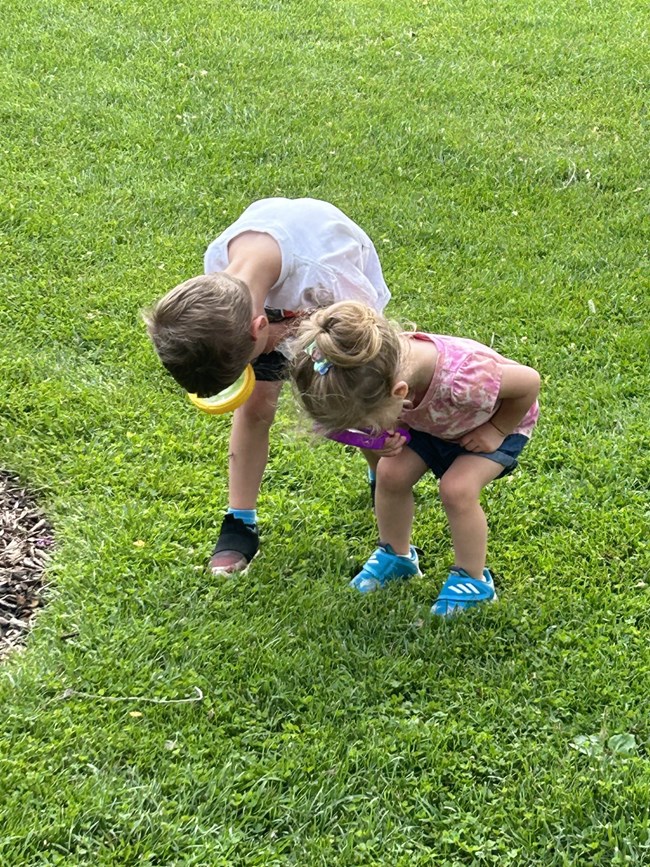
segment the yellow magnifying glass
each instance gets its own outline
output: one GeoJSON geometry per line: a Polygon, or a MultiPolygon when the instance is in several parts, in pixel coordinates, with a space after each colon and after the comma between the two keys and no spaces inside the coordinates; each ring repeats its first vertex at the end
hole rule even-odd
{"type": "Polygon", "coordinates": [[[243,404],[250,396],[255,386],[255,376],[252,366],[249,364],[239,378],[231,385],[215,395],[205,398],[201,398],[192,393],[188,393],[188,398],[194,406],[206,413],[215,415],[227,413],[233,411],[243,404]]]}

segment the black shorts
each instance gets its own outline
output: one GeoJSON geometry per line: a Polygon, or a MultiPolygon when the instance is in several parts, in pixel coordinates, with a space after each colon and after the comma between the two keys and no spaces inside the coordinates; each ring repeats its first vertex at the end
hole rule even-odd
{"type": "MultiPolygon", "coordinates": [[[[288,380],[290,375],[289,371],[290,365],[289,359],[279,351],[275,350],[268,353],[263,353],[251,363],[257,380],[267,382],[288,380]]],[[[308,311],[297,312],[283,309],[278,309],[265,307],[265,314],[270,323],[287,322],[293,320],[297,320],[308,311]]]]}
{"type": "Polygon", "coordinates": [[[286,381],[289,377],[289,371],[290,363],[288,358],[278,351],[275,350],[271,352],[259,355],[252,363],[253,370],[257,381],[269,382],[272,381],[286,381]]]}

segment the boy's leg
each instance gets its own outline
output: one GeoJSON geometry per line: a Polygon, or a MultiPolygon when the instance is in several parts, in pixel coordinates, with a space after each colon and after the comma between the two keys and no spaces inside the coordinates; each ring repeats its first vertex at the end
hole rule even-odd
{"type": "Polygon", "coordinates": [[[263,475],[268,458],[269,446],[269,431],[275,417],[279,397],[283,383],[258,381],[250,397],[234,414],[229,447],[229,504],[232,509],[255,509],[263,475]]]}
{"type": "MultiPolygon", "coordinates": [[[[282,381],[258,381],[251,396],[234,414],[229,447],[229,507],[236,510],[255,510],[263,475],[268,458],[270,428],[274,419],[282,385],[282,381]]],[[[249,553],[256,544],[256,529],[254,525],[247,530],[242,521],[241,532],[243,543],[240,547],[235,541],[227,542],[234,547],[225,549],[219,541],[216,548],[222,548],[210,559],[210,568],[214,574],[227,574],[245,569],[252,558],[249,553]]],[[[229,535],[230,539],[237,535],[238,525],[233,525],[229,535]]],[[[224,524],[222,535],[226,529],[224,524]]]]}
{"type": "Polygon", "coordinates": [[[476,455],[460,455],[440,479],[439,491],[442,503],[448,518],[455,556],[455,566],[463,570],[470,576],[479,580],[483,580],[487,548],[487,521],[479,500],[481,490],[503,472],[503,466],[495,461],[476,455]]]}

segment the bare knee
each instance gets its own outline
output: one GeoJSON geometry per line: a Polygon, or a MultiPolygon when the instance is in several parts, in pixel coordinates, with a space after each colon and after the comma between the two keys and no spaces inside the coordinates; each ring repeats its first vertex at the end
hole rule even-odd
{"type": "Polygon", "coordinates": [[[254,391],[251,396],[237,411],[241,416],[247,427],[254,427],[261,430],[268,430],[271,426],[275,417],[277,406],[277,400],[271,398],[266,394],[256,395],[254,391]]]}
{"type": "Polygon", "coordinates": [[[404,475],[398,461],[391,458],[382,458],[379,462],[377,468],[377,484],[381,486],[383,490],[389,493],[398,494],[407,493],[413,488],[409,481],[404,475]]]}
{"type": "Polygon", "coordinates": [[[475,505],[478,501],[480,491],[478,490],[474,480],[466,477],[447,473],[440,478],[439,489],[439,494],[444,508],[454,511],[462,511],[475,505]]]}

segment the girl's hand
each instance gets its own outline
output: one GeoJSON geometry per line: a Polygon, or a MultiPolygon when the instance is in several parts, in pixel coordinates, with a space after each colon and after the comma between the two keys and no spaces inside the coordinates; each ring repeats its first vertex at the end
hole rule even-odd
{"type": "Polygon", "coordinates": [[[405,437],[398,433],[392,433],[390,437],[387,438],[382,449],[376,449],[371,453],[380,457],[394,457],[401,453],[404,446],[407,441],[405,437]]]}
{"type": "Polygon", "coordinates": [[[459,444],[468,451],[489,453],[495,451],[500,447],[506,437],[489,422],[486,423],[471,431],[458,440],[459,444]]]}

